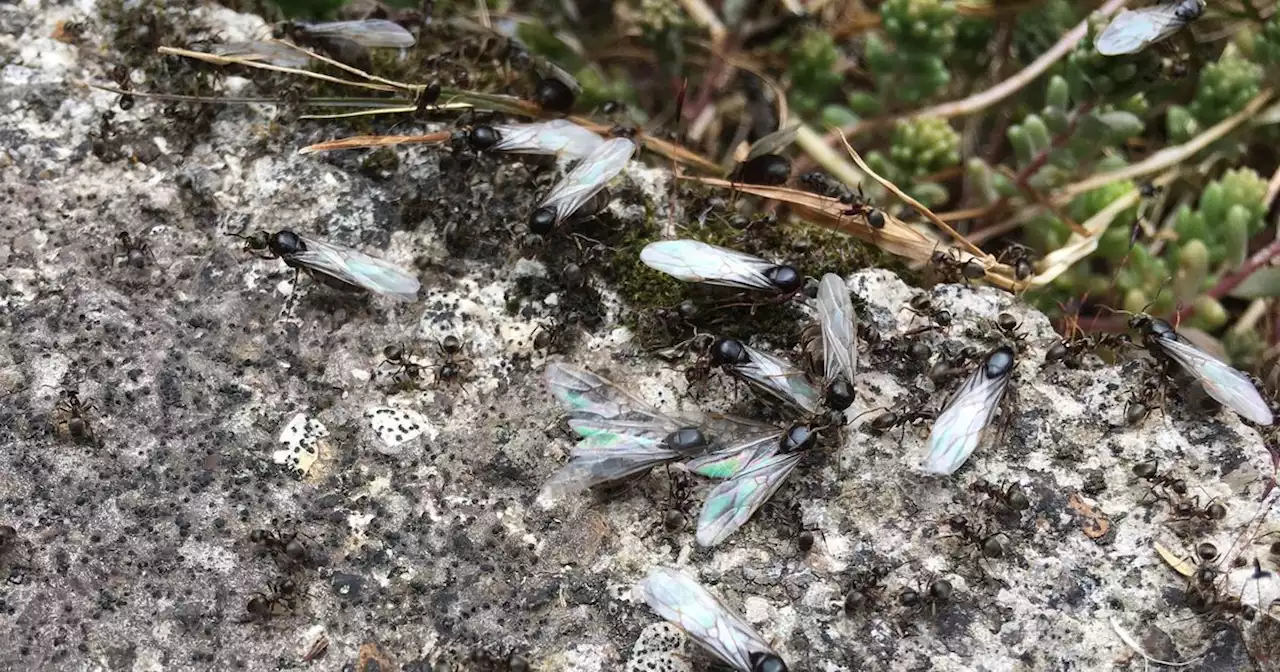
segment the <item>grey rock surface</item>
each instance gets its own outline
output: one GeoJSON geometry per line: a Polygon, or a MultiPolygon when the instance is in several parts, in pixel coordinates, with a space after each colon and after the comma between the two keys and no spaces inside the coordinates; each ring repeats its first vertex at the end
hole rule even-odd
{"type": "MultiPolygon", "coordinates": [[[[1271,463],[1259,434],[1225,411],[1193,412],[1173,389],[1164,409],[1131,426],[1125,408],[1151,367],[1140,359],[1074,368],[1042,363],[1056,337],[1046,319],[1009,294],[950,284],[931,289],[934,304],[955,318],[950,328],[912,333],[930,321],[905,309],[915,290],[886,270],[857,270],[848,281],[862,316],[883,338],[863,345],[853,422],[811,454],[767,507],[718,549],[697,549],[691,529],[667,532],[668,482],[659,472],[608,498],[581,497],[548,511],[532,505],[539,487],[571,449],[540,373],[551,356],[596,370],[661,407],[769,413],[725,376],[692,391],[681,369],[646,355],[625,326],[626,307],[602,272],[579,287],[561,274],[568,261],[596,269],[594,242],[565,234],[532,257],[521,249],[525,218],[556,175],[556,167],[434,147],[399,148],[393,166],[372,165],[363,153],[297,156],[296,147],[340,134],[322,123],[283,118],[274,108],[173,106],[139,99],[130,111],[83,81],[110,82],[118,31],[99,5],[31,2],[0,5],[0,335],[0,522],[19,533],[0,561],[0,669],[214,670],[283,668],[346,669],[372,641],[401,669],[502,669],[516,652],[539,670],[601,670],[636,669],[689,669],[683,650],[651,647],[672,637],[629,590],[655,564],[681,565],[740,610],[800,670],[1052,670],[1147,669],[1126,636],[1156,660],[1197,661],[1190,669],[1276,669],[1274,622],[1192,614],[1182,603],[1188,584],[1153,550],[1155,541],[1183,555],[1207,540],[1230,556],[1274,562],[1253,539],[1271,463]],[[985,350],[1000,339],[991,322],[1004,310],[1018,318],[1021,340],[1012,395],[991,435],[955,478],[928,478],[915,471],[927,423],[877,434],[867,421],[917,394],[936,410],[957,380],[934,387],[929,365],[971,344],[985,350]],[[285,229],[309,232],[415,269],[425,288],[416,304],[341,294],[243,251],[233,232],[285,229]],[[294,610],[247,623],[246,603],[288,573],[289,559],[249,540],[256,528],[298,540],[306,548],[294,610]],[[1148,459],[1189,484],[1189,494],[1227,506],[1223,521],[1178,521],[1131,468],[1148,459]],[[1003,558],[983,558],[941,522],[959,514],[1003,540],[1003,558]],[[970,488],[979,479],[1024,488],[1032,507],[1018,514],[970,488]],[[416,350],[423,384],[402,385],[382,351],[398,342],[416,350]],[[942,577],[956,588],[951,601],[910,610],[897,597],[942,577]],[[459,381],[446,380],[438,339],[462,337],[459,381]],[[78,432],[63,390],[76,391],[89,427],[78,432]],[[83,24],[72,43],[52,39],[61,20],[83,24]],[[148,254],[116,247],[121,230],[148,244],[148,254]],[[802,527],[821,532],[809,554],[796,549],[802,527]],[[300,661],[322,635],[330,643],[324,658],[300,661]],[[865,595],[865,604],[845,613],[848,593],[865,595]],[[912,359],[911,344],[928,345],[930,360],[912,359]]],[[[634,162],[604,223],[624,232],[667,208],[666,172],[634,162]]],[[[264,29],[260,20],[217,7],[173,5],[162,11],[166,24],[233,40],[264,29]]],[[[698,482],[685,511],[693,517],[709,485],[698,482]]],[[[794,347],[770,336],[761,348],[794,347]]]]}

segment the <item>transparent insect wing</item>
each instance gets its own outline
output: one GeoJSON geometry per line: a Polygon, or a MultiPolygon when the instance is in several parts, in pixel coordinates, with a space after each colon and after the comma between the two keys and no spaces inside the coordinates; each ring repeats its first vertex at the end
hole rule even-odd
{"type": "Polygon", "coordinates": [[[776,655],[760,635],[717,598],[686,574],[670,568],[657,568],[636,587],[639,593],[650,607],[661,617],[680,628],[702,647],[724,662],[742,672],[750,672],[752,653],[767,653],[776,655]]]}
{"type": "Polygon", "coordinates": [[[406,271],[388,262],[370,256],[348,247],[331,244],[312,238],[299,236],[305,244],[306,250],[287,256],[290,262],[325,273],[351,285],[406,301],[416,300],[420,285],[418,279],[406,271]]]}
{"type": "Polygon", "coordinates": [[[501,139],[491,150],[495,151],[549,155],[555,155],[578,159],[586,156],[597,149],[605,142],[599,135],[568,120],[559,119],[543,122],[501,125],[494,127],[501,139]]]}
{"type": "Polygon", "coordinates": [[[310,61],[310,57],[303,53],[290,47],[276,42],[254,41],[242,41],[216,45],[212,49],[212,53],[222,56],[231,57],[266,63],[280,67],[299,68],[306,68],[310,61]]]}
{"type": "Polygon", "coordinates": [[[326,22],[302,25],[305,32],[313,36],[343,38],[351,40],[362,46],[370,48],[411,48],[416,42],[416,38],[404,27],[392,21],[381,19],[326,22]]]}
{"type": "Polygon", "coordinates": [[[817,304],[824,349],[824,370],[828,380],[842,374],[849,383],[854,383],[857,360],[856,333],[856,316],[846,283],[839,275],[827,274],[819,282],[817,304]]]}
{"type": "Polygon", "coordinates": [[[1260,425],[1272,425],[1273,415],[1270,409],[1247,376],[1184,340],[1162,338],[1156,340],[1163,350],[1196,378],[1209,396],[1246,419],[1260,425]]]}
{"type": "Polygon", "coordinates": [[[794,406],[809,414],[816,413],[821,403],[821,394],[809,381],[804,372],[778,357],[773,356],[743,345],[749,361],[744,364],[729,366],[730,372],[741,378],[757,390],[785,404],[794,406]]]}
{"type": "Polygon", "coordinates": [[[588,421],[579,424],[585,427],[599,427],[607,430],[617,428],[616,424],[599,424],[600,419],[615,422],[626,421],[665,427],[674,423],[663,414],[610,381],[585,369],[562,362],[548,363],[545,373],[548,389],[569,412],[571,419],[588,421]]]}
{"type": "Polygon", "coordinates": [[[592,152],[584,157],[552,190],[540,206],[554,208],[557,224],[569,217],[601,190],[625,168],[636,148],[635,144],[627,138],[614,138],[603,142],[592,152]]]}
{"type": "Polygon", "coordinates": [[[683,281],[746,289],[777,291],[776,287],[765,274],[776,265],[758,257],[697,241],[683,240],[651,242],[641,251],[641,259],[647,266],[683,281]]]}
{"type": "Polygon", "coordinates": [[[1199,0],[1179,1],[1149,6],[1133,10],[1123,9],[1095,40],[1095,48],[1101,55],[1112,56],[1137,53],[1148,46],[1167,38],[1185,25],[1188,21],[1182,16],[1190,16],[1183,5],[1195,5],[1199,0]]]}
{"type": "Polygon", "coordinates": [[[704,547],[712,547],[719,544],[750,519],[762,504],[768,501],[794,469],[803,456],[803,450],[783,453],[778,450],[776,441],[773,449],[761,451],[728,480],[719,483],[708,496],[700,513],[695,537],[698,544],[704,547]]]}
{"type": "Polygon", "coordinates": [[[985,429],[994,415],[1007,388],[1013,369],[1013,353],[1009,348],[1000,348],[987,356],[974,372],[956,392],[934,422],[926,447],[922,468],[925,472],[937,475],[951,475],[964,464],[980,442],[985,429]],[[993,360],[998,357],[1008,357],[1007,365],[993,372],[993,360]]]}
{"type": "Polygon", "coordinates": [[[770,433],[757,435],[727,444],[721,448],[687,462],[686,466],[689,471],[710,478],[722,479],[731,477],[740,471],[746,465],[765,453],[776,449],[782,435],[781,431],[776,428],[770,433]]]}
{"type": "Polygon", "coordinates": [[[569,461],[546,482],[538,498],[539,502],[545,505],[567,496],[579,493],[591,487],[644,472],[656,466],[685,457],[662,444],[662,437],[649,437],[617,433],[598,432],[579,442],[572,451],[569,461]]]}
{"type": "Polygon", "coordinates": [[[799,124],[794,124],[764,136],[756,141],[749,150],[746,160],[750,160],[766,154],[775,154],[791,144],[795,139],[799,130],[799,124]]]}

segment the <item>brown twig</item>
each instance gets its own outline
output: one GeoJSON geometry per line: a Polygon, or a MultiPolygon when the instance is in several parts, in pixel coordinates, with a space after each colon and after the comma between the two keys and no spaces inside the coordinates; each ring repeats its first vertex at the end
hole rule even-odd
{"type": "MultiPolygon", "coordinates": [[[[1280,239],[1276,239],[1250,256],[1245,262],[1234,271],[1220,279],[1205,295],[1215,299],[1221,299],[1242,283],[1256,271],[1267,264],[1274,257],[1280,254],[1280,239]]],[[[1175,312],[1174,321],[1185,319],[1194,313],[1194,305],[1190,304],[1175,312]]]]}
{"type": "Polygon", "coordinates": [[[841,136],[847,151],[858,168],[928,219],[944,231],[973,255],[986,259],[991,258],[985,252],[971,242],[947,223],[941,219],[928,208],[904,192],[892,182],[876,174],[862,159],[845,138],[841,136]]]}

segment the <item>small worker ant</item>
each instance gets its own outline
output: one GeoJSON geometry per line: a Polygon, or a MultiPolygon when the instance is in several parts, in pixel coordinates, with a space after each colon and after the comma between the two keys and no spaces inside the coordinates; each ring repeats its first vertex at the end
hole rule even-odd
{"type": "Polygon", "coordinates": [[[1225,505],[1213,500],[1201,507],[1199,497],[1193,497],[1191,502],[1185,499],[1176,503],[1173,511],[1174,519],[1179,522],[1214,522],[1224,519],[1228,513],[1225,505]]]}
{"type": "Polygon", "coordinates": [[[1030,248],[1020,244],[1013,244],[1006,248],[997,256],[997,260],[1013,267],[1015,279],[1021,282],[1030,278],[1035,272],[1034,264],[1035,254],[1030,248]]]}
{"type": "Polygon", "coordinates": [[[1147,492],[1139,502],[1146,500],[1147,495],[1155,495],[1157,499],[1163,498],[1171,502],[1175,499],[1168,494],[1169,490],[1178,497],[1186,496],[1187,488],[1186,481],[1158,473],[1158,461],[1154,459],[1138,464],[1133,467],[1133,472],[1138,478],[1147,481],[1151,484],[1147,492]],[[1162,492],[1157,492],[1155,488],[1162,488],[1162,492]]]}
{"type": "Polygon", "coordinates": [[[937,609],[950,601],[954,593],[953,585],[949,581],[939,578],[931,581],[925,586],[922,579],[916,589],[906,588],[898,594],[898,604],[914,613],[918,613],[928,607],[932,615],[936,615],[937,609]]]}
{"type": "Polygon", "coordinates": [[[240,622],[255,622],[265,623],[273,617],[292,612],[296,609],[298,596],[298,587],[292,579],[285,578],[267,583],[267,592],[257,592],[249,600],[246,605],[247,616],[240,622]]]}
{"type": "Polygon", "coordinates": [[[132,236],[128,231],[119,231],[116,236],[118,240],[116,247],[121,251],[116,257],[123,257],[125,263],[137,269],[143,268],[148,257],[155,263],[156,258],[144,236],[132,236]]]}
{"type": "Polygon", "coordinates": [[[378,365],[389,364],[398,367],[392,375],[392,379],[398,384],[408,386],[420,378],[421,372],[421,367],[411,359],[415,355],[401,344],[387,345],[383,350],[384,360],[378,365]]]}
{"type": "Polygon", "coordinates": [[[299,532],[294,532],[282,535],[276,532],[260,529],[254,529],[249,536],[250,542],[260,546],[264,550],[271,554],[274,560],[284,569],[291,571],[305,567],[310,563],[310,557],[307,547],[298,537],[307,536],[299,532]]]}
{"type": "Polygon", "coordinates": [[[949,311],[935,307],[931,297],[926,294],[919,294],[912,297],[908,303],[907,309],[914,314],[931,319],[937,325],[910,331],[904,335],[911,336],[937,327],[946,328],[952,324],[952,316],[949,311]]]}
{"type": "Polygon", "coordinates": [[[961,261],[960,253],[952,247],[947,250],[935,250],[931,256],[930,262],[941,282],[950,283],[962,281],[967,285],[973,280],[984,278],[986,274],[986,267],[976,258],[971,258],[966,261],[961,261]]]}
{"type": "Polygon", "coordinates": [[[72,388],[64,388],[60,394],[60,399],[53,411],[58,418],[53,425],[58,435],[69,437],[72,441],[91,444],[97,441],[88,418],[88,412],[96,410],[93,405],[83,403],[78,395],[78,391],[72,388]]]}
{"type": "Polygon", "coordinates": [[[1017,483],[1011,483],[1003,487],[984,479],[979,479],[970,485],[970,490],[987,496],[989,502],[994,502],[1007,511],[1013,513],[1020,513],[1030,508],[1030,502],[1023,488],[1017,483]]]}
{"type": "Polygon", "coordinates": [[[473,363],[471,359],[464,356],[460,356],[464,349],[464,343],[456,336],[451,334],[436,342],[437,353],[443,360],[436,366],[433,371],[435,381],[453,385],[460,385],[473,368],[473,363]]]}

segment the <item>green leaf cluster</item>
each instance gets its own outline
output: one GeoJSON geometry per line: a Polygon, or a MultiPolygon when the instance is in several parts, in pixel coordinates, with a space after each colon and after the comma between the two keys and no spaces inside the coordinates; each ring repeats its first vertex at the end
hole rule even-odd
{"type": "Polygon", "coordinates": [[[954,3],[947,0],[887,0],[880,7],[882,26],[886,40],[875,34],[868,36],[865,47],[865,62],[876,80],[881,95],[901,102],[914,103],[932,96],[948,85],[952,78],[946,60],[953,51],[957,34],[954,3]]]}

